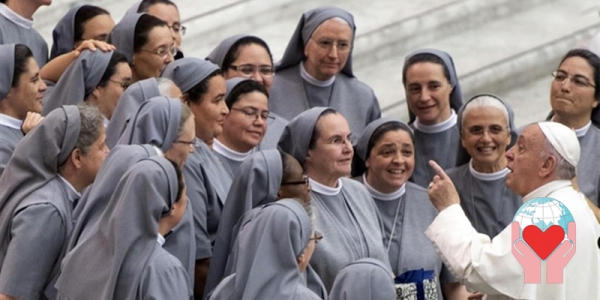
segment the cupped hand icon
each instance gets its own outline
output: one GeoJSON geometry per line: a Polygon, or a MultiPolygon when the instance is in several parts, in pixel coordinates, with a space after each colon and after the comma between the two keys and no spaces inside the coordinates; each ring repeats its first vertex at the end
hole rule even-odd
{"type": "Polygon", "coordinates": [[[511,250],[513,254],[523,268],[525,276],[525,283],[541,283],[541,261],[537,254],[520,238],[520,224],[514,220],[511,224],[511,233],[512,241],[511,250]]]}
{"type": "Polygon", "coordinates": [[[556,284],[563,283],[563,270],[566,265],[574,255],[576,250],[576,226],[574,222],[568,222],[568,228],[567,239],[562,242],[553,252],[547,259],[547,266],[546,282],[552,284],[556,284]]]}

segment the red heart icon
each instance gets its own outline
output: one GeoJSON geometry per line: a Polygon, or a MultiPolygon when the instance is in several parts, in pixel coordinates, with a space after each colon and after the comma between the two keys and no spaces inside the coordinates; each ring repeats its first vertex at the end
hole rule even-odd
{"type": "Polygon", "coordinates": [[[564,239],[565,234],[563,228],[558,225],[551,225],[544,233],[536,225],[530,225],[525,227],[522,234],[523,238],[526,242],[542,260],[546,260],[546,259],[552,252],[564,239]]]}

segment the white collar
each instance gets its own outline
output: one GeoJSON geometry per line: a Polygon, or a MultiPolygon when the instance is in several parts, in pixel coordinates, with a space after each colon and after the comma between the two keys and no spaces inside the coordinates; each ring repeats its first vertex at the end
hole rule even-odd
{"type": "Polygon", "coordinates": [[[339,194],[342,188],[342,183],[341,179],[338,179],[338,184],[336,188],[329,187],[318,182],[310,178],[309,177],[309,181],[311,188],[312,191],[328,196],[334,196],[339,194]]]}
{"type": "Polygon", "coordinates": [[[398,199],[405,194],[406,188],[406,183],[405,183],[397,190],[391,193],[383,193],[377,190],[371,186],[370,185],[367,181],[366,177],[366,173],[364,174],[363,175],[363,181],[365,186],[371,195],[371,196],[377,200],[389,201],[398,199]]]}
{"type": "Polygon", "coordinates": [[[574,129],[575,132],[577,137],[582,137],[586,135],[588,131],[592,124],[591,119],[586,125],[578,129],[574,129]]]}
{"type": "Polygon", "coordinates": [[[157,243],[162,247],[165,243],[165,238],[159,233],[157,236],[157,243]]]}
{"type": "Polygon", "coordinates": [[[245,160],[248,156],[254,152],[255,148],[254,148],[247,152],[238,152],[234,150],[231,149],[222,143],[217,139],[215,138],[213,141],[213,151],[214,151],[232,160],[240,162],[245,160]]]}
{"type": "Polygon", "coordinates": [[[418,116],[413,124],[415,129],[425,133],[431,134],[436,133],[443,132],[451,128],[457,124],[457,116],[454,110],[451,110],[451,116],[446,120],[440,123],[432,125],[425,125],[419,122],[418,116]]]}
{"type": "Polygon", "coordinates": [[[157,156],[164,157],[164,153],[163,152],[159,147],[152,145],[152,147],[156,150],[157,154],[157,156]]]}
{"type": "Polygon", "coordinates": [[[335,79],[335,76],[334,76],[327,80],[323,81],[317,79],[308,73],[304,67],[303,62],[301,62],[300,65],[300,74],[303,79],[309,83],[316,86],[321,87],[326,87],[330,86],[334,83],[335,79]]]}
{"type": "Polygon", "coordinates": [[[523,197],[523,202],[526,202],[534,198],[541,197],[546,197],[553,192],[557,190],[565,187],[572,186],[571,180],[556,180],[545,184],[539,187],[523,197]]]}
{"type": "Polygon", "coordinates": [[[109,121],[103,114],[103,123],[105,128],[108,126],[109,122],[109,121]]]}
{"type": "Polygon", "coordinates": [[[16,13],[3,3],[0,3],[0,14],[7,18],[9,20],[21,27],[25,28],[26,29],[31,29],[33,25],[33,20],[29,20],[23,17],[16,13]]]}
{"type": "Polygon", "coordinates": [[[69,181],[67,181],[64,177],[59,174],[58,175],[59,179],[60,178],[67,188],[67,193],[70,201],[73,201],[80,198],[81,197],[81,193],[76,190],[69,181]]]}
{"type": "Polygon", "coordinates": [[[21,128],[23,121],[4,114],[1,114],[0,112],[0,125],[19,130],[21,130],[21,128]]]}
{"type": "Polygon", "coordinates": [[[505,167],[505,168],[499,171],[491,173],[485,173],[479,172],[472,167],[473,159],[471,159],[469,163],[469,170],[472,175],[476,178],[483,181],[493,181],[505,178],[506,176],[510,171],[509,169],[505,167]]]}

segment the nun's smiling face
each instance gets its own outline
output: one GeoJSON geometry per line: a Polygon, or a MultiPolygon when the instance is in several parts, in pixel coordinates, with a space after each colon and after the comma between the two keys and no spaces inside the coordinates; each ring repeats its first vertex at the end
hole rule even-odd
{"type": "Polygon", "coordinates": [[[327,186],[333,187],[337,186],[337,182],[340,177],[351,175],[351,163],[353,155],[353,148],[351,142],[351,132],[347,121],[341,114],[335,113],[330,113],[320,117],[316,124],[315,129],[316,139],[312,149],[309,148],[304,167],[307,175],[312,179],[327,186]]]}
{"type": "Polygon", "coordinates": [[[240,95],[238,100],[231,106],[231,111],[227,116],[223,125],[223,133],[218,139],[233,150],[240,152],[248,152],[258,145],[262,140],[267,129],[267,124],[268,118],[263,119],[263,114],[268,114],[268,99],[266,95],[257,91],[252,92],[240,95]]]}
{"type": "Polygon", "coordinates": [[[195,117],[196,132],[196,136],[208,145],[211,146],[214,138],[222,133],[224,121],[229,111],[225,102],[226,86],[225,79],[220,75],[210,77],[208,84],[208,91],[196,101],[191,101],[187,100],[187,94],[183,97],[185,101],[189,106],[195,117]]]}
{"type": "Polygon", "coordinates": [[[511,139],[507,117],[500,109],[492,107],[479,107],[469,110],[463,114],[461,141],[462,145],[473,159],[472,163],[475,170],[485,173],[490,173],[499,171],[505,167],[506,163],[505,153],[511,139]]]}
{"type": "Polygon", "coordinates": [[[550,96],[552,109],[556,114],[559,119],[558,121],[583,118],[588,119],[593,109],[599,105],[600,99],[594,99],[595,88],[591,85],[599,85],[594,81],[593,70],[589,63],[584,59],[580,57],[569,57],[559,67],[557,71],[557,75],[551,84],[551,89],[550,96]]]}
{"type": "Polygon", "coordinates": [[[420,62],[414,64],[408,68],[406,72],[405,84],[406,95],[410,110],[418,117],[418,121],[425,125],[433,125],[438,124],[446,120],[451,116],[450,95],[453,89],[448,80],[444,75],[443,66],[435,63],[427,62],[420,62]]]}
{"type": "Polygon", "coordinates": [[[303,63],[306,70],[309,74],[319,80],[325,81],[331,78],[341,71],[345,66],[351,51],[352,43],[352,30],[349,24],[345,20],[338,18],[334,18],[326,21],[319,25],[312,35],[310,39],[306,44],[304,51],[306,58],[303,63]]]}
{"type": "Polygon", "coordinates": [[[133,58],[133,64],[132,68],[134,76],[134,81],[144,80],[145,79],[155,77],[159,77],[161,73],[168,64],[173,61],[175,45],[171,30],[166,26],[157,26],[148,31],[148,38],[146,44],[142,46],[140,50],[134,53],[133,58]]]}
{"type": "Polygon", "coordinates": [[[226,79],[237,77],[251,78],[260,83],[269,91],[272,84],[274,71],[272,62],[269,54],[263,46],[254,43],[239,47],[238,51],[237,58],[231,65],[237,69],[237,70],[230,68],[224,70],[226,79]],[[250,73],[245,69],[252,69],[253,66],[254,72],[250,73]]]}
{"type": "Polygon", "coordinates": [[[28,112],[32,112],[41,113],[42,111],[43,95],[46,89],[46,85],[40,76],[40,70],[34,58],[30,57],[27,62],[25,71],[20,76],[16,87],[11,87],[6,99],[9,99],[14,103],[15,117],[19,119],[24,120],[28,112]]]}
{"type": "Polygon", "coordinates": [[[391,193],[398,190],[410,177],[413,172],[415,163],[414,154],[414,145],[411,137],[409,133],[403,130],[393,130],[385,133],[374,145],[365,164],[368,169],[366,177],[368,183],[377,190],[383,193],[391,193]]]}

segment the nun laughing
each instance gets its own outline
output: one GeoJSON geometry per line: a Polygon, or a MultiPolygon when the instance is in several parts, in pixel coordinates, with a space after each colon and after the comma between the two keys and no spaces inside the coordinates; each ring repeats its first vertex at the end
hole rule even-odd
{"type": "Polygon", "coordinates": [[[380,260],[389,268],[389,260],[383,245],[383,241],[377,208],[371,196],[362,184],[346,177],[350,175],[353,150],[350,140],[350,127],[344,117],[331,108],[315,107],[302,113],[292,120],[285,129],[279,144],[282,150],[294,156],[302,165],[309,179],[311,188],[311,203],[318,211],[315,228],[323,233],[324,239],[317,249],[311,261],[311,265],[323,281],[327,289],[330,289],[338,272],[349,263],[361,258],[372,257],[380,260]]]}

